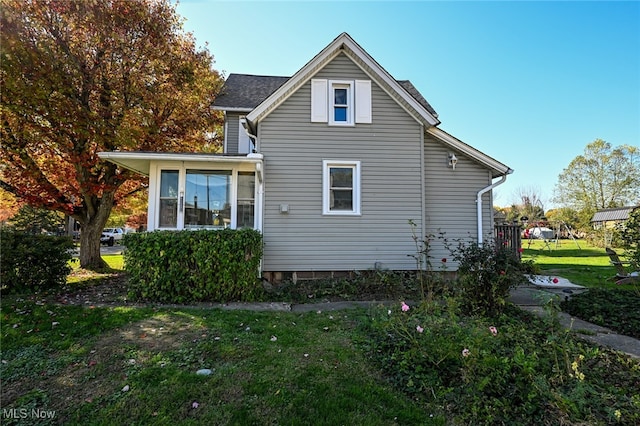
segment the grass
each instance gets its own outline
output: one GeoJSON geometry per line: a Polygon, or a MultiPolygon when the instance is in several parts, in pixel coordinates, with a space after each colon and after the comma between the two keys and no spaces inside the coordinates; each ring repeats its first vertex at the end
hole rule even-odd
{"type": "MultiPolygon", "coordinates": [[[[9,409],[55,412],[54,419],[38,419],[38,424],[106,425],[111,424],[321,425],[466,424],[638,424],[640,420],[640,363],[618,353],[595,348],[562,331],[552,317],[546,322],[515,308],[494,319],[463,316],[450,299],[447,306],[414,305],[406,314],[397,306],[329,312],[261,312],[187,308],[177,309],[71,306],[49,303],[50,298],[31,295],[3,297],[0,308],[2,424],[34,424],[34,417],[19,418],[9,409]],[[211,369],[211,375],[197,375],[198,369],[211,369]],[[489,326],[497,326],[497,336],[488,333],[489,326]],[[461,357],[462,348],[471,350],[470,357],[461,357]],[[424,326],[424,332],[416,332],[416,325],[424,326]]],[[[581,267],[598,268],[607,277],[608,258],[604,259],[594,247],[578,251],[565,244],[551,251],[525,245],[524,259],[534,257],[542,273],[558,275],[595,289],[599,280],[579,275],[581,267]]],[[[366,288],[348,281],[322,284],[316,293],[310,286],[301,286],[297,302],[357,297],[360,290],[372,294],[400,294],[401,277],[378,277],[366,288]]],[[[104,280],[112,280],[122,265],[122,256],[104,256],[113,271],[99,275],[76,269],[68,286],[91,287],[104,280]]],[[[591,305],[607,305],[607,295],[604,300],[591,299],[591,305]]],[[[620,307],[629,298],[608,299],[620,307]]],[[[296,295],[290,287],[282,295],[296,295]]]]}
{"type": "Polygon", "coordinates": [[[610,260],[604,249],[588,245],[586,241],[578,241],[580,249],[573,240],[560,240],[558,245],[554,242],[549,243],[549,247],[545,246],[544,242],[539,240],[533,240],[530,245],[527,239],[523,243],[523,260],[531,260],[539,267],[542,274],[549,275],[558,275],[568,279],[574,283],[588,287],[609,288],[617,288],[613,279],[616,274],[615,268],[610,264],[610,260]]]}

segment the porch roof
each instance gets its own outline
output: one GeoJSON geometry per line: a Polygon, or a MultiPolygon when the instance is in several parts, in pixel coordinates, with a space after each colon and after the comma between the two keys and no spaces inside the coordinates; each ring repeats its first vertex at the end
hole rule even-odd
{"type": "Polygon", "coordinates": [[[199,153],[180,153],[158,152],[128,152],[116,151],[114,152],[101,152],[97,154],[101,159],[109,161],[125,168],[141,174],[147,176],[149,175],[150,165],[150,161],[176,161],[241,163],[262,163],[263,159],[262,154],[250,153],[252,154],[221,154],[199,153]]]}

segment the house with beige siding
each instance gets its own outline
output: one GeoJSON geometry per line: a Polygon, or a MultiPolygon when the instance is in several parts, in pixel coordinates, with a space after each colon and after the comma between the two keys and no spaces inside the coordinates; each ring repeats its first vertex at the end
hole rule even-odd
{"type": "MultiPolygon", "coordinates": [[[[224,154],[183,154],[140,152],[100,153],[103,158],[149,176],[148,230],[177,229],[210,229],[251,227],[262,231],[264,244],[263,273],[270,280],[294,275],[299,278],[325,276],[338,272],[373,269],[414,270],[416,248],[409,221],[413,222],[418,236],[443,235],[449,240],[461,239],[482,242],[493,235],[492,189],[506,180],[512,169],[441,129],[438,114],[409,80],[396,80],[346,33],[342,33],[291,77],[230,74],[213,106],[225,115],[224,154]]],[[[449,255],[441,238],[431,243],[430,255],[438,260],[449,255]]]]}

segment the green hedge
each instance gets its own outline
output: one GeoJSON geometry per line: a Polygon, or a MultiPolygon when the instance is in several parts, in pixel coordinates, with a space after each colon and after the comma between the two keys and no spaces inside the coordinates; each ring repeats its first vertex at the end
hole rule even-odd
{"type": "Polygon", "coordinates": [[[170,303],[182,303],[204,301],[218,302],[237,301],[254,301],[259,299],[263,290],[259,276],[259,267],[262,254],[262,236],[258,231],[247,229],[236,230],[224,229],[225,230],[175,231],[159,231],[147,233],[126,234],[123,242],[126,247],[124,254],[125,269],[129,277],[129,295],[132,299],[170,303]]]}
{"type": "Polygon", "coordinates": [[[35,235],[18,232],[8,229],[1,229],[0,234],[0,286],[2,293],[16,293],[38,291],[44,290],[65,284],[67,275],[72,271],[69,262],[72,258],[71,250],[74,246],[72,240],[68,237],[62,237],[42,235],[35,235]]]}

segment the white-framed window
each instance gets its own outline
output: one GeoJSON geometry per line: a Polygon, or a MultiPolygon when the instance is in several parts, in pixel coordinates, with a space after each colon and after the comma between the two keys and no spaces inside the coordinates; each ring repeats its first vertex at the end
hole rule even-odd
{"type": "Polygon", "coordinates": [[[328,215],[360,215],[360,161],[323,160],[323,214],[328,215]]]}
{"type": "Polygon", "coordinates": [[[341,80],[311,79],[311,122],[323,123],[339,126],[353,126],[357,123],[372,124],[371,80],[341,80]]]}
{"type": "Polygon", "coordinates": [[[173,228],[177,227],[177,221],[179,208],[178,204],[179,184],[179,170],[161,170],[160,174],[158,223],[161,228],[173,228]]]}
{"type": "Polygon", "coordinates": [[[336,125],[350,125],[354,124],[353,117],[354,108],[353,103],[353,82],[347,81],[329,81],[329,104],[330,108],[329,115],[329,124],[336,125]]]}

